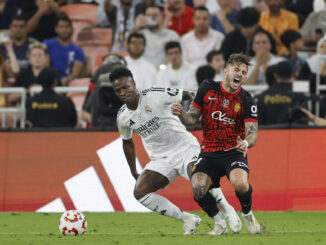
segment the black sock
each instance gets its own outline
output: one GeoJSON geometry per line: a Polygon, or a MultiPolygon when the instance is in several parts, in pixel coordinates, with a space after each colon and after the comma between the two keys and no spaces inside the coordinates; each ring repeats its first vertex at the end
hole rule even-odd
{"type": "Polygon", "coordinates": [[[252,204],[252,188],[250,184],[249,187],[248,191],[244,194],[242,194],[236,191],[236,195],[240,202],[242,209],[242,213],[246,214],[250,212],[252,204]]]}
{"type": "Polygon", "coordinates": [[[216,204],[216,201],[212,195],[207,190],[207,193],[201,198],[197,200],[194,196],[194,199],[198,204],[210,217],[214,217],[219,211],[216,204]]]}

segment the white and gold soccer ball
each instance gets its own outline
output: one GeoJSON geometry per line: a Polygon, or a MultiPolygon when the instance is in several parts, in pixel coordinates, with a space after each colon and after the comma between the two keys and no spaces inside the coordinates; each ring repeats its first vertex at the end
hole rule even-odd
{"type": "Polygon", "coordinates": [[[85,216],[80,212],[76,210],[71,210],[64,212],[61,216],[58,224],[60,232],[65,236],[74,236],[81,235],[85,233],[87,228],[87,220],[85,216]]]}

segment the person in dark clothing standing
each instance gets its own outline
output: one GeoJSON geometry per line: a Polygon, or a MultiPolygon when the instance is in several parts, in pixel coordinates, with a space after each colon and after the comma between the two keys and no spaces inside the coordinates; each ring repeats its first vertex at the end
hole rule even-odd
{"type": "Polygon", "coordinates": [[[77,115],[76,110],[72,101],[70,98],[59,95],[53,90],[57,82],[57,71],[53,69],[49,68],[44,68],[39,75],[39,80],[44,90],[39,94],[32,97],[28,100],[26,105],[27,115],[27,121],[29,121],[32,127],[74,127],[77,122],[77,115]]]}
{"type": "Polygon", "coordinates": [[[299,107],[303,106],[306,102],[306,96],[302,93],[297,93],[293,92],[293,87],[294,76],[291,64],[289,61],[284,61],[275,65],[274,75],[276,82],[272,86],[262,93],[255,97],[255,101],[258,107],[258,113],[259,123],[262,125],[280,124],[299,123],[304,120],[304,114],[300,112],[299,107]]]}

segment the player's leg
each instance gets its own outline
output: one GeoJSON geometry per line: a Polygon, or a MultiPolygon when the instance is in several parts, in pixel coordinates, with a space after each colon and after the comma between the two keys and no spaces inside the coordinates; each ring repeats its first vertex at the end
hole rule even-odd
{"type": "MultiPolygon", "coordinates": [[[[234,208],[229,204],[224,195],[220,187],[220,183],[216,183],[215,187],[209,189],[210,194],[214,197],[215,200],[217,205],[221,208],[224,216],[231,229],[234,233],[238,233],[240,232],[242,227],[242,223],[234,208]]],[[[189,178],[189,180],[192,174],[192,170],[195,163],[196,162],[190,162],[187,167],[187,171],[189,178]]]]}
{"type": "Polygon", "coordinates": [[[191,180],[194,196],[195,200],[198,204],[208,215],[210,217],[215,221],[215,225],[212,231],[206,234],[213,235],[219,235],[227,233],[227,228],[226,223],[223,217],[217,208],[216,201],[209,191],[208,192],[209,187],[213,184],[212,180],[210,176],[203,172],[197,172],[192,175],[191,180]]]}
{"type": "Polygon", "coordinates": [[[135,186],[134,193],[135,198],[143,205],[149,209],[160,214],[180,220],[182,220],[187,226],[185,230],[185,234],[194,234],[196,231],[196,227],[200,224],[201,220],[198,216],[194,215],[184,212],[166,198],[156,193],[157,190],[166,186],[169,184],[169,179],[165,176],[157,172],[150,170],[145,169],[142,173],[138,178],[135,186]]]}
{"type": "Polygon", "coordinates": [[[217,206],[221,209],[224,216],[231,229],[234,233],[238,233],[241,231],[242,227],[242,223],[238,215],[232,205],[229,204],[224,195],[220,187],[216,188],[213,188],[209,190],[209,191],[215,199],[217,202],[217,206]]]}
{"type": "Polygon", "coordinates": [[[241,168],[235,168],[230,171],[229,176],[230,181],[233,186],[234,186],[237,198],[239,199],[242,208],[241,212],[248,230],[251,234],[261,233],[261,228],[253,213],[251,209],[252,205],[252,188],[250,184],[248,182],[248,173],[249,169],[245,171],[242,166],[241,168]]]}

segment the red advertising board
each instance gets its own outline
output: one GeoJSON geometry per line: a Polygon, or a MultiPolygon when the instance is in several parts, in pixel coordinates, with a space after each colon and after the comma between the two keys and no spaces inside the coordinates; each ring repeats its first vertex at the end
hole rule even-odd
{"type": "MultiPolygon", "coordinates": [[[[79,208],[80,202],[92,202],[100,204],[102,195],[113,206],[107,211],[131,211],[128,207],[128,197],[130,202],[134,201],[131,193],[126,196],[124,189],[118,187],[129,185],[125,180],[131,176],[125,165],[123,153],[115,149],[122,148],[117,140],[119,136],[117,132],[0,132],[0,211],[35,211],[58,199],[65,209],[72,209],[79,208]],[[107,151],[109,155],[105,158],[114,161],[114,167],[105,165],[103,156],[107,151]],[[96,190],[91,189],[90,196],[84,188],[92,185],[96,183],[96,190]],[[79,175],[87,168],[90,175],[79,175]],[[110,151],[111,144],[118,144],[114,150],[110,151]],[[77,199],[85,194],[83,201],[77,199]],[[94,178],[88,181],[87,176],[94,178]]],[[[326,169],[325,165],[326,159],[325,147],[326,143],[326,129],[301,129],[299,130],[260,130],[257,145],[249,150],[250,182],[253,187],[253,210],[326,210],[326,169]]],[[[185,210],[199,210],[197,204],[193,201],[190,183],[180,177],[160,193],[185,210]]],[[[221,185],[226,197],[233,206],[239,210],[240,206],[233,190],[227,179],[223,178],[221,185]]],[[[142,167],[146,165],[148,159],[139,137],[135,135],[134,139],[136,147],[137,156],[142,167]]],[[[194,135],[201,141],[201,131],[193,131],[194,135]]]]}

